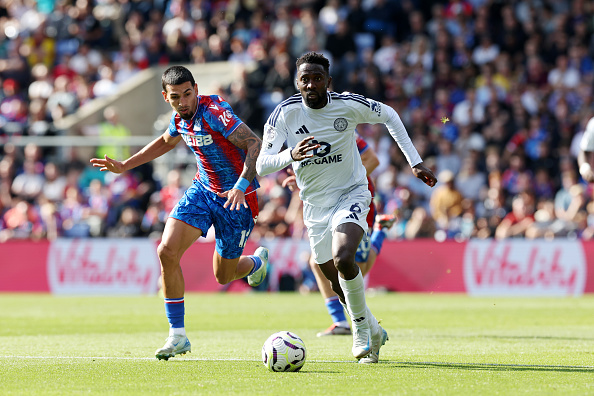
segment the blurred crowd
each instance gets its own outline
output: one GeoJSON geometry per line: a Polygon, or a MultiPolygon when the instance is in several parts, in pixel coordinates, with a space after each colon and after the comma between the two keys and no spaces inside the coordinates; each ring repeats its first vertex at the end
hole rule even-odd
{"type": "MultiPolygon", "coordinates": [[[[268,114],[285,98],[297,92],[294,83],[295,59],[308,50],[320,52],[331,60],[332,90],[353,92],[384,102],[397,110],[422,158],[438,174],[439,183],[433,190],[414,178],[404,157],[383,125],[360,125],[357,129],[381,160],[372,177],[376,185],[375,201],[380,212],[398,214],[398,221],[388,234],[392,239],[545,238],[565,237],[590,239],[594,234],[594,209],[591,186],[581,181],[575,161],[586,122],[594,115],[592,92],[594,81],[594,1],[514,0],[173,0],[149,1],[127,0],[7,0],[0,3],[0,221],[0,241],[17,238],[160,236],[169,211],[191,181],[182,178],[185,164],[170,171],[165,181],[157,178],[150,163],[121,175],[99,174],[84,163],[63,163],[52,148],[41,148],[33,144],[21,149],[5,142],[7,136],[46,136],[58,134],[54,123],[92,99],[117,93],[118,85],[142,69],[157,65],[227,61],[245,66],[241,78],[219,91],[245,123],[260,135],[268,114]]],[[[261,179],[259,221],[251,236],[305,238],[299,197],[281,185],[287,173],[282,172],[261,179]]]]}

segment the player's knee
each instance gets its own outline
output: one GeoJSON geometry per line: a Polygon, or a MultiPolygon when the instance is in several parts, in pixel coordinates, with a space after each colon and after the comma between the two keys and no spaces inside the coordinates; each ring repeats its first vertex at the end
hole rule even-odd
{"type": "Polygon", "coordinates": [[[359,267],[356,264],[353,255],[344,254],[342,255],[338,254],[334,259],[334,264],[338,271],[342,274],[348,279],[351,279],[355,277],[359,271],[359,267]]]}
{"type": "Polygon", "coordinates": [[[168,244],[161,242],[157,249],[157,253],[160,261],[163,268],[169,267],[172,264],[176,263],[177,259],[177,251],[171,248],[168,244]]]}
{"type": "Polygon", "coordinates": [[[225,271],[215,271],[214,275],[217,282],[218,283],[222,285],[225,285],[229,283],[235,279],[233,275],[233,274],[226,273],[225,271]]]}
{"type": "Polygon", "coordinates": [[[338,271],[342,273],[346,270],[351,269],[355,264],[355,260],[353,255],[348,253],[344,250],[337,252],[334,258],[334,264],[338,271]]]}

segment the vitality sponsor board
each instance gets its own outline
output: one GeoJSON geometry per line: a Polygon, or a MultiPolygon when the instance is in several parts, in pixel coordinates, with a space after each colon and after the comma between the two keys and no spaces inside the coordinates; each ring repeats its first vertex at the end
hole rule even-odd
{"type": "Polygon", "coordinates": [[[578,296],[584,294],[587,276],[587,264],[581,241],[563,240],[544,241],[540,240],[509,240],[472,240],[467,243],[464,257],[463,268],[465,288],[470,295],[527,296],[578,296]]]}
{"type": "Polygon", "coordinates": [[[89,295],[110,294],[154,294],[158,289],[158,281],[160,274],[160,268],[153,241],[146,239],[130,239],[126,240],[112,239],[59,239],[51,243],[47,259],[47,275],[50,291],[55,294],[85,294],[89,295]]]}

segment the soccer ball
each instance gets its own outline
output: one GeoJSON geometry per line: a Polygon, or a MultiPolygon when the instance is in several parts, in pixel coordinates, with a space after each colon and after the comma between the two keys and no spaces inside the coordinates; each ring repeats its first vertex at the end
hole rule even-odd
{"type": "Polygon", "coordinates": [[[262,348],[262,357],[264,365],[271,371],[280,372],[295,371],[299,371],[305,363],[306,357],[306,348],[304,343],[300,337],[295,334],[288,331],[281,331],[272,335],[267,339],[262,348]]]}

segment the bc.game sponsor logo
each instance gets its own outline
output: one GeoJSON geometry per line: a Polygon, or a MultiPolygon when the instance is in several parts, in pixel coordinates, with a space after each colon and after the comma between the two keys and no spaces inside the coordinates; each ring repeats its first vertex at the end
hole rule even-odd
{"type": "Polygon", "coordinates": [[[52,242],[49,250],[47,266],[48,284],[53,294],[147,294],[156,293],[160,271],[154,243],[148,240],[133,239],[127,240],[105,239],[58,239],[52,242]]]}
{"type": "Polygon", "coordinates": [[[464,258],[464,281],[467,292],[472,295],[549,296],[578,296],[584,293],[587,267],[582,246],[579,241],[555,240],[551,241],[537,240],[533,241],[525,240],[470,240],[466,247],[464,258]]]}

